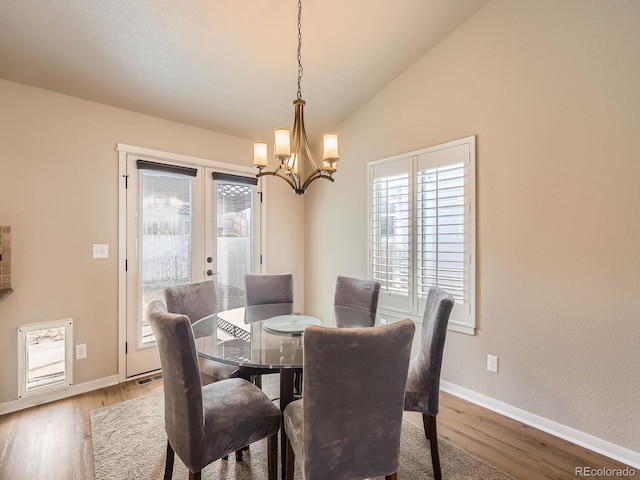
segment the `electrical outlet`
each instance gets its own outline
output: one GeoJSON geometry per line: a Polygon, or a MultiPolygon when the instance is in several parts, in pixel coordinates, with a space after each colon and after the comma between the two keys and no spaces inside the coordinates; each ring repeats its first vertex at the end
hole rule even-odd
{"type": "Polygon", "coordinates": [[[493,355],[487,355],[487,370],[494,373],[498,373],[498,357],[493,355]]]}
{"type": "Polygon", "coordinates": [[[93,258],[95,259],[108,258],[109,256],[109,248],[108,244],[93,244],[93,258]]]}
{"type": "Polygon", "coordinates": [[[87,357],[87,349],[86,344],[79,344],[77,345],[76,346],[76,360],[83,359],[87,357]]]}

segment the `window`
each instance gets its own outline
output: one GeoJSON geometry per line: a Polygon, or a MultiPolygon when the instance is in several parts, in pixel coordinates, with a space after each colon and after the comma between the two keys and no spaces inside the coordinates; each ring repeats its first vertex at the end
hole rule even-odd
{"type": "Polygon", "coordinates": [[[64,388],[72,385],[72,319],[66,319],[53,322],[42,323],[20,326],[18,330],[19,376],[19,398],[45,389],[64,388]]]}
{"type": "Polygon", "coordinates": [[[425,307],[429,286],[437,286],[446,290],[454,296],[456,302],[449,323],[450,329],[473,334],[475,329],[475,136],[382,160],[369,163],[369,214],[370,277],[381,282],[380,310],[389,314],[397,313],[421,318],[425,307]]]}

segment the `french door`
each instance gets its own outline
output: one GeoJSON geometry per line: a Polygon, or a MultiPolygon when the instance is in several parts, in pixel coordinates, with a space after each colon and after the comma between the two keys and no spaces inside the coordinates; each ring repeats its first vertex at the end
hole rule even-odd
{"type": "Polygon", "coordinates": [[[164,300],[164,287],[210,279],[215,280],[219,311],[244,305],[244,274],[258,272],[260,267],[260,198],[255,179],[244,169],[225,164],[204,165],[196,159],[184,161],[150,159],[140,155],[126,154],[126,174],[126,224],[125,287],[126,303],[125,376],[129,378],[157,370],[160,366],[155,340],[146,316],[147,305],[155,300],[164,300]]]}

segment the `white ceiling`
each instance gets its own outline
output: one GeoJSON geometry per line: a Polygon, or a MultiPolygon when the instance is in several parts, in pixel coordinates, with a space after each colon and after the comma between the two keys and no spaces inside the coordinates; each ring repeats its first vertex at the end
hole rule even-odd
{"type": "MultiPolygon", "coordinates": [[[[287,0],[0,0],[0,78],[11,80],[118,107],[250,139],[270,141],[273,127],[290,125],[293,120],[293,102],[297,92],[297,1],[287,0]]],[[[302,96],[307,102],[305,116],[307,131],[311,135],[330,130],[480,9],[489,0],[304,0],[302,18],[302,96]]]]}

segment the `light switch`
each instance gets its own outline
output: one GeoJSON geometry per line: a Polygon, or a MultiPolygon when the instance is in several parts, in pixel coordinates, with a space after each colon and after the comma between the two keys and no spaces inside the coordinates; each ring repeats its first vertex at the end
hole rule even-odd
{"type": "Polygon", "coordinates": [[[76,360],[83,359],[87,357],[87,349],[86,344],[79,344],[77,345],[76,346],[76,360]]]}
{"type": "Polygon", "coordinates": [[[108,258],[109,256],[109,251],[108,253],[109,248],[108,244],[94,244],[93,247],[93,258],[95,259],[108,258]]]}

